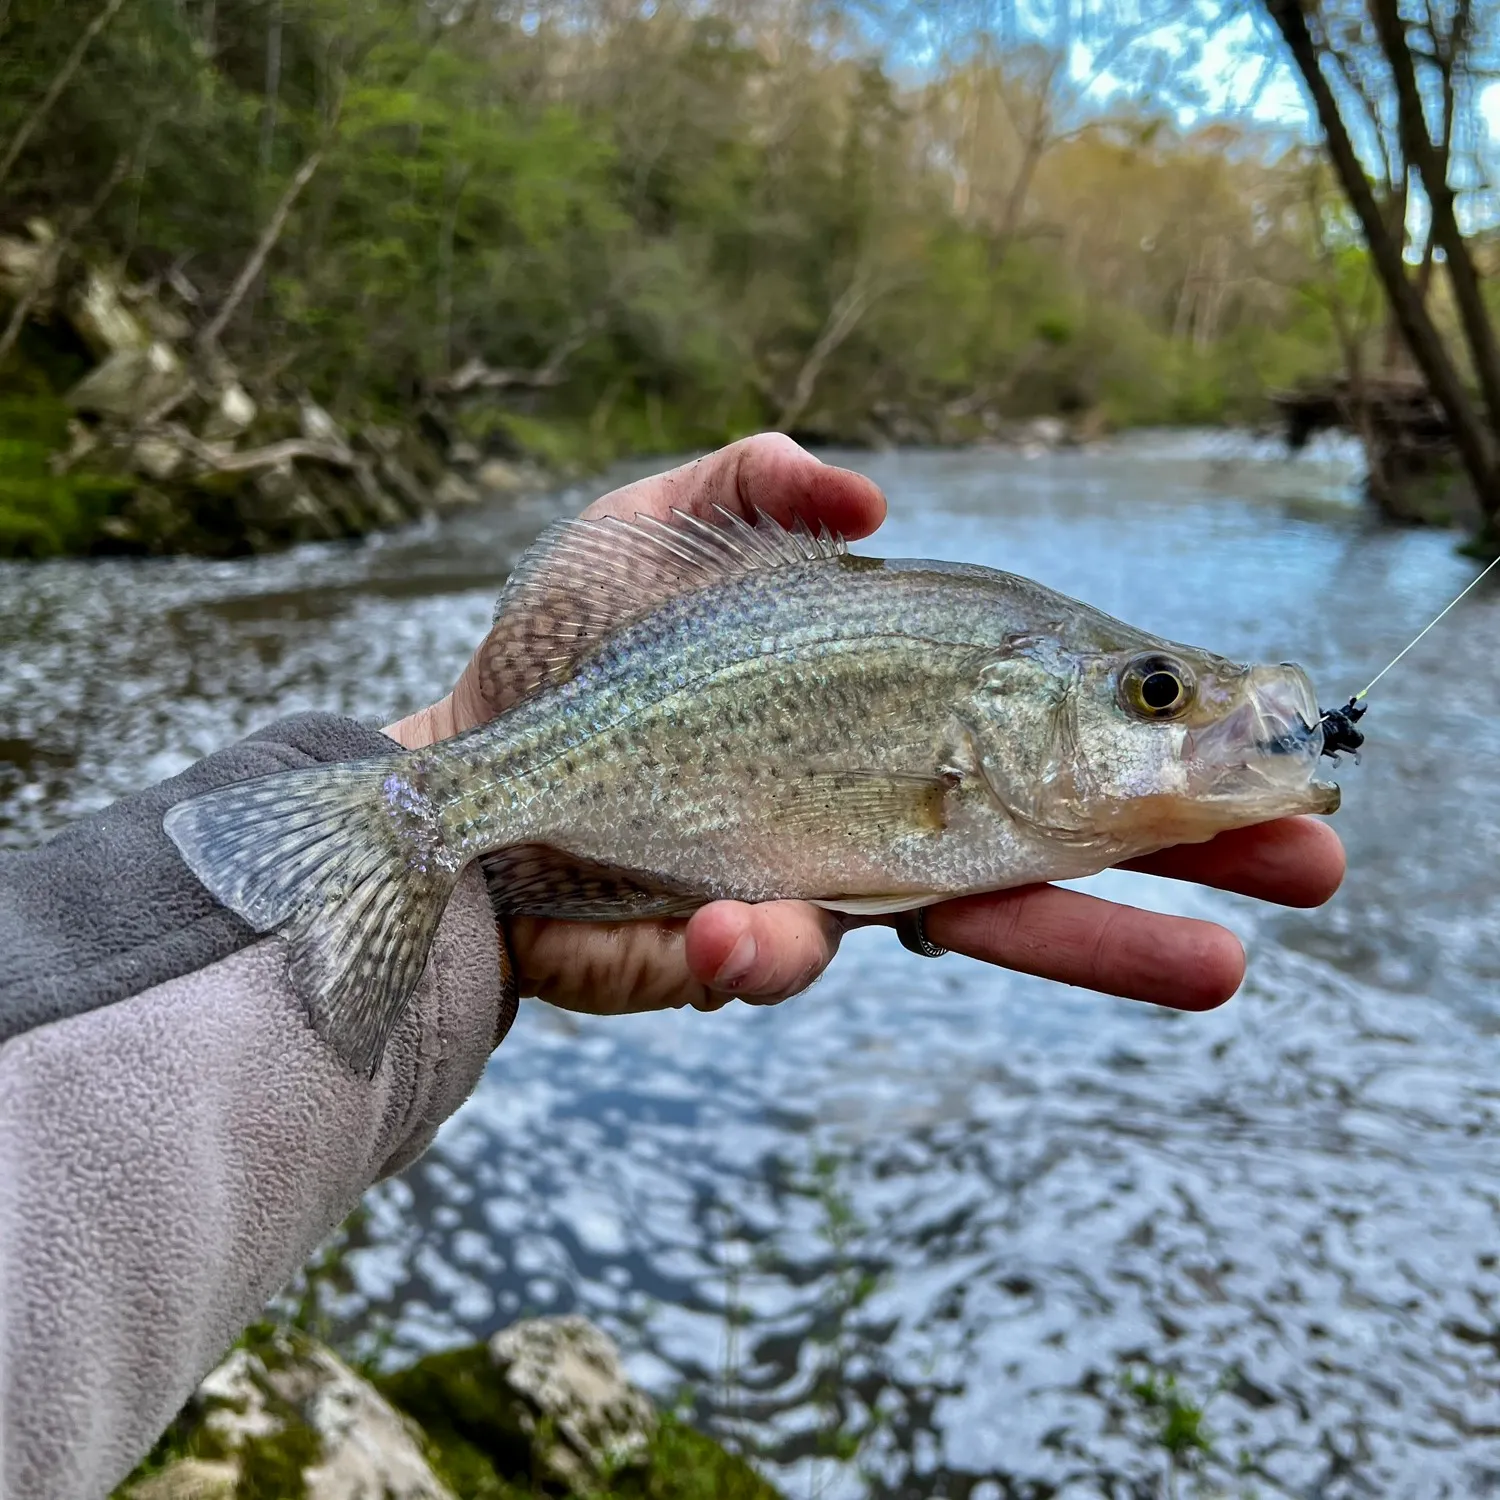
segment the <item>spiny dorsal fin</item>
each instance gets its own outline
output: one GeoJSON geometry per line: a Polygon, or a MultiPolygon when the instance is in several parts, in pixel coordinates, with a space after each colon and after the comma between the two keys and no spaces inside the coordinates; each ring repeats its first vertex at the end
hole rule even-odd
{"type": "Polygon", "coordinates": [[[832,560],[846,552],[844,541],[823,528],[815,534],[800,517],[789,529],[757,510],[755,524],[717,506],[712,522],[674,510],[670,522],[640,515],[631,523],[615,517],[557,522],[547,528],[519,562],[498,599],[494,624],[480,651],[480,686],[488,708],[499,714],[544,685],[565,680],[606,635],[673,598],[758,571],[832,560]]]}

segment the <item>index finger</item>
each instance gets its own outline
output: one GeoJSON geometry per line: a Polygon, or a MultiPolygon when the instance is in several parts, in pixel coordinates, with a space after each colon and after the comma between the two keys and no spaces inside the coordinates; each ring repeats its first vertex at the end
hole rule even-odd
{"type": "Polygon", "coordinates": [[[1130,907],[1070,889],[1041,885],[948,901],[928,908],[924,931],[935,944],[1002,967],[1094,991],[1190,1012],[1212,1009],[1232,997],[1245,975],[1245,952],[1235,936],[1217,924],[1130,907]]]}
{"type": "Polygon", "coordinates": [[[800,517],[816,529],[819,525],[852,540],[874,533],[886,516],[886,500],[875,482],[853,471],[824,464],[782,433],[767,433],[749,437],[670,471],[640,480],[599,498],[582,513],[585,520],[612,516],[629,521],[639,514],[667,520],[674,509],[708,519],[716,506],[753,521],[758,509],[785,525],[800,517]]]}
{"type": "Polygon", "coordinates": [[[1312,816],[1298,816],[1225,832],[1204,843],[1166,849],[1121,866],[1155,875],[1198,883],[1291,907],[1315,907],[1327,901],[1338,889],[1346,869],[1342,842],[1331,826],[1312,816]]]}

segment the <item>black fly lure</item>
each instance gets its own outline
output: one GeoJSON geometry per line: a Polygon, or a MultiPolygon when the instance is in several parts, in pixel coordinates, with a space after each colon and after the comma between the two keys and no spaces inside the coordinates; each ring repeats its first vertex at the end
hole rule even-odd
{"type": "Polygon", "coordinates": [[[1368,710],[1368,704],[1359,701],[1359,695],[1340,708],[1321,712],[1319,721],[1323,729],[1323,745],[1321,753],[1336,759],[1340,751],[1357,755],[1365,740],[1363,732],[1356,727],[1368,710]]]}

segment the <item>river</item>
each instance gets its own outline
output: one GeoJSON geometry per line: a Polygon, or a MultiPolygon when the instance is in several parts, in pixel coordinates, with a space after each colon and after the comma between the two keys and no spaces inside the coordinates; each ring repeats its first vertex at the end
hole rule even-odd
{"type": "MultiPolygon", "coordinates": [[[[1500,589],[1485,586],[1376,691],[1363,763],[1340,771],[1351,875],[1331,905],[1310,914],[1112,871],[1085,885],[1131,901],[1224,920],[1247,941],[1250,977],[1232,1005],[1192,1017],[1076,992],[953,957],[935,963],[908,956],[884,930],[855,933],[824,982],[781,1008],[584,1021],[528,1004],[478,1090],[421,1164],[372,1193],[338,1314],[350,1335],[383,1334],[392,1358],[490,1331],[523,1313],[583,1309],[620,1339],[635,1375],[664,1400],[690,1388],[701,1420],[755,1455],[793,1497],[1466,1496],[1500,1493],[1500,885],[1499,881],[1500,589]],[[1170,1374],[1182,1399],[1206,1405],[1203,1447],[1173,1459],[1159,1420],[1170,1374]]],[[[607,485],[471,514],[427,530],[237,563],[100,561],[0,567],[0,844],[24,844],[282,713],[318,707],[387,721],[446,689],[486,626],[498,580],[539,525],[607,485]]],[[[1359,510],[1352,466],[1336,451],[1291,461],[1240,439],[1174,434],[1031,458],[985,452],[857,455],[893,502],[886,530],[855,550],[968,559],[1028,574],[1152,630],[1239,657],[1300,660],[1332,704],[1364,684],[1474,572],[1446,534],[1383,530],[1359,510]]]]}

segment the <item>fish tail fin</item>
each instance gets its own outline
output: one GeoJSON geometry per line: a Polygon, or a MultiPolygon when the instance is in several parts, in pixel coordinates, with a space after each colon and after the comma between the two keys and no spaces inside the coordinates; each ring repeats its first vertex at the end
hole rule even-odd
{"type": "Polygon", "coordinates": [[[215,897],[261,932],[279,931],[290,943],[288,974],[318,1033],[347,1065],[371,1077],[426,965],[431,943],[462,866],[445,847],[429,802],[395,759],[381,758],[277,773],[207,793],[169,808],[163,826],[193,872],[215,897]]]}

